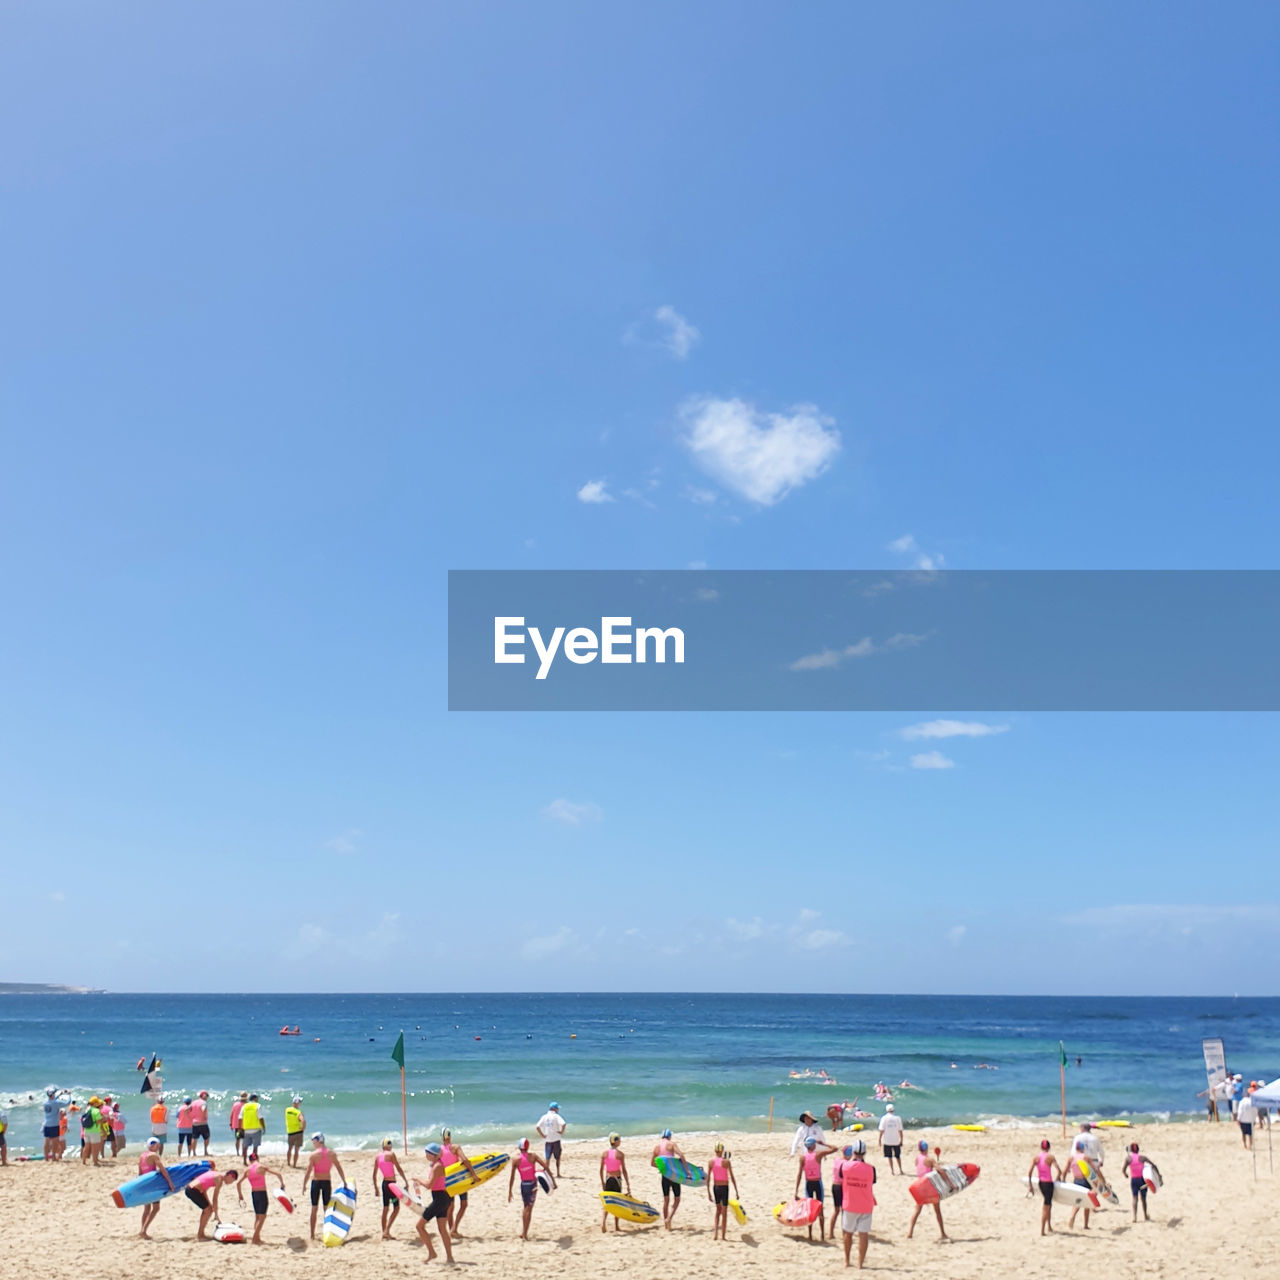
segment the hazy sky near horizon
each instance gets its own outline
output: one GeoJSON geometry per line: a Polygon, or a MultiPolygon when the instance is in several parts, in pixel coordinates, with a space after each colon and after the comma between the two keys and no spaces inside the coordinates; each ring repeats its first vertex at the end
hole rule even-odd
{"type": "Polygon", "coordinates": [[[1280,14],[1273,5],[1132,5],[544,4],[10,6],[0,17],[0,115],[9,122],[0,177],[0,444],[0,845],[6,910],[0,978],[148,990],[414,990],[643,989],[1267,994],[1280,935],[1276,716],[1233,715],[450,715],[445,709],[445,572],[451,568],[1276,568],[1276,385],[1280,154],[1274,127],[1280,14]]]}

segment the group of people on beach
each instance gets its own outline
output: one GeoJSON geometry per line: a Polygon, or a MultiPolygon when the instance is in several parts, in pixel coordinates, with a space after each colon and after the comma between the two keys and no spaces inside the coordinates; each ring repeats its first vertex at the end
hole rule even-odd
{"type": "MultiPolygon", "coordinates": [[[[862,1136],[840,1146],[837,1123],[825,1131],[811,1111],[801,1112],[789,1153],[796,1161],[792,1196],[822,1206],[807,1229],[824,1241],[841,1228],[846,1265],[864,1265],[876,1199],[877,1172],[862,1136]],[[831,1216],[825,1214],[828,1183],[831,1194],[831,1216]]],[[[421,1208],[415,1228],[431,1259],[437,1256],[433,1224],[449,1262],[468,1208],[468,1194],[449,1195],[446,1170],[459,1167],[480,1181],[466,1152],[447,1128],[424,1148],[425,1171],[406,1171],[390,1137],[383,1141],[373,1163],[372,1191],[381,1202],[381,1236],[388,1240],[403,1205],[415,1204],[421,1208]]],[[[268,1124],[260,1096],[246,1091],[235,1098],[229,1116],[240,1171],[209,1168],[181,1188],[200,1214],[196,1237],[204,1241],[220,1213],[219,1197],[234,1183],[242,1205],[247,1190],[254,1215],[251,1243],[260,1244],[270,1205],[269,1178],[285,1192],[286,1173],[263,1162],[258,1154],[268,1124]]],[[[1054,1199],[1072,1204],[1067,1226],[1073,1228],[1081,1210],[1086,1231],[1098,1194],[1111,1195],[1103,1173],[1105,1154],[1097,1127],[1084,1122],[1061,1163],[1046,1138],[1027,1169],[1028,1196],[1042,1195],[1041,1235],[1052,1233],[1054,1199]],[[1061,1195],[1063,1185],[1080,1193],[1061,1195]]],[[[125,1123],[117,1100],[95,1094],[82,1107],[51,1085],[43,1102],[45,1159],[62,1159],[70,1113],[80,1115],[83,1163],[96,1165],[125,1148],[125,1123]]],[[[539,1190],[554,1191],[561,1169],[566,1123],[554,1101],[534,1127],[542,1145],[541,1155],[523,1138],[509,1159],[508,1200],[513,1201],[518,1178],[521,1198],[521,1238],[527,1240],[539,1190]]],[[[301,1185],[301,1198],[310,1200],[310,1235],[313,1240],[336,1187],[348,1182],[340,1159],[319,1131],[312,1134],[301,1185]]],[[[736,1205],[739,1193],[732,1156],[723,1142],[715,1142],[701,1186],[713,1208],[713,1240],[726,1240],[731,1201],[736,1205]]],[[[200,1091],[176,1107],[177,1156],[209,1155],[209,1092],[200,1091]]],[[[660,1174],[663,1225],[671,1230],[687,1183],[669,1176],[663,1159],[688,1160],[669,1128],[656,1140],[647,1162],[660,1174]]],[[[151,1133],[138,1162],[138,1174],[158,1173],[174,1187],[165,1158],[170,1110],[159,1093],[150,1100],[151,1133]]],[[[1134,1222],[1140,1208],[1146,1220],[1149,1179],[1161,1177],[1154,1161],[1132,1140],[1124,1154],[1121,1173],[1129,1179],[1134,1222]]],[[[622,1135],[611,1132],[597,1165],[601,1192],[633,1195],[622,1135]]],[[[903,1175],[904,1124],[889,1101],[876,1125],[882,1159],[890,1175],[903,1175]]],[[[298,1096],[285,1108],[285,1171],[300,1169],[307,1124],[298,1096]]],[[[921,1138],[914,1152],[914,1178],[922,1179],[941,1167],[941,1149],[921,1138]]],[[[163,1201],[144,1206],[139,1234],[145,1240],[163,1201]]],[[[948,1240],[940,1204],[933,1204],[940,1239],[948,1240]]],[[[906,1235],[911,1238],[925,1205],[916,1203],[906,1235]]],[[[1250,1093],[1244,1089],[1235,1109],[1241,1118],[1248,1112],[1250,1093]]],[[[611,1214],[605,1210],[600,1230],[607,1231],[611,1214]]],[[[622,1221],[614,1215],[614,1231],[622,1230],[622,1221]]]]}
{"type": "MultiPolygon", "coordinates": [[[[1083,1208],[1083,1227],[1088,1230],[1092,1208],[1088,1193],[1108,1193],[1109,1185],[1102,1173],[1106,1155],[1096,1128],[1089,1122],[1083,1122],[1073,1140],[1064,1166],[1052,1153],[1052,1143],[1046,1139],[1041,1141],[1039,1150],[1034,1156],[1027,1176],[1028,1196],[1034,1196],[1037,1186],[1043,1201],[1040,1226],[1041,1235],[1052,1234],[1052,1208],[1058,1186],[1065,1184],[1079,1189],[1084,1195],[1084,1199],[1076,1198],[1068,1220],[1068,1227],[1073,1228],[1078,1214],[1083,1208]]],[[[1145,1166],[1150,1166],[1156,1177],[1160,1177],[1158,1165],[1142,1152],[1139,1142],[1130,1141],[1122,1163],[1122,1173],[1129,1179],[1134,1223],[1140,1206],[1145,1220],[1150,1220],[1147,1205],[1148,1184],[1145,1166]]]]}

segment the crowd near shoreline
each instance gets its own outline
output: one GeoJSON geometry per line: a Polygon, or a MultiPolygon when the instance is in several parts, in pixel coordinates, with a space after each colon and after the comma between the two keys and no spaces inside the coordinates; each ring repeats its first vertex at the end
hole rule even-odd
{"type": "MultiPolygon", "coordinates": [[[[315,1243],[334,1191],[349,1182],[371,1192],[380,1212],[379,1240],[391,1241],[402,1208],[414,1217],[414,1234],[431,1261],[439,1250],[453,1263],[470,1196],[447,1194],[446,1171],[459,1166],[473,1172],[471,1158],[447,1128],[410,1161],[398,1136],[384,1139],[369,1171],[347,1172],[341,1158],[362,1166],[351,1154],[330,1149],[322,1131],[310,1129],[301,1096],[293,1096],[282,1114],[285,1151],[278,1167],[260,1149],[273,1122],[259,1095],[245,1091],[233,1100],[225,1140],[212,1133],[207,1090],[170,1102],[160,1093],[147,1100],[149,1128],[134,1170],[124,1114],[117,1098],[94,1095],[81,1106],[52,1086],[44,1099],[44,1150],[35,1160],[120,1169],[131,1177],[154,1173],[169,1180],[173,1165],[208,1159],[210,1167],[176,1190],[198,1210],[193,1239],[203,1244],[223,1219],[234,1183],[237,1208],[245,1203],[254,1216],[249,1243],[272,1244],[271,1220],[285,1203],[268,1194],[269,1184],[296,1195],[308,1223],[307,1241],[315,1243]],[[67,1153],[71,1116],[80,1127],[81,1149],[67,1153]]],[[[790,1169],[748,1189],[756,1201],[781,1199],[779,1218],[801,1238],[820,1245],[840,1239],[845,1265],[863,1267],[876,1232],[874,1215],[891,1177],[913,1184],[959,1166],[949,1141],[974,1142],[975,1133],[906,1137],[907,1127],[888,1101],[880,1115],[847,1129],[830,1107],[827,1129],[808,1111],[801,1113],[787,1153],[790,1169]],[[792,1205],[812,1215],[789,1220],[792,1205]]],[[[665,1231],[688,1227],[692,1216],[681,1200],[693,1194],[709,1203],[712,1241],[729,1242],[732,1214],[738,1215],[740,1170],[727,1143],[745,1135],[691,1135],[683,1143],[668,1128],[651,1140],[634,1141],[631,1166],[622,1135],[611,1134],[596,1153],[587,1142],[572,1143],[576,1174],[606,1204],[599,1220],[601,1233],[633,1233],[632,1222],[610,1213],[609,1201],[636,1199],[665,1231]]],[[[1040,1233],[1054,1234],[1053,1206],[1064,1204],[1063,1187],[1078,1190],[1065,1227],[1089,1231],[1101,1190],[1115,1205],[1121,1199],[1106,1181],[1108,1167],[1117,1169],[1132,1223],[1149,1221],[1150,1175],[1160,1178],[1160,1166],[1146,1150],[1166,1126],[1116,1127],[1105,1132],[1126,1140],[1109,1165],[1102,1130],[1085,1121],[1059,1152],[1049,1137],[1028,1153],[1025,1195],[1041,1200],[1040,1233]]],[[[553,1102],[524,1139],[502,1156],[508,1203],[519,1195],[517,1238],[528,1243],[539,1196],[556,1192],[561,1183],[567,1123],[553,1102]]],[[[1234,1117],[1247,1150],[1256,1126],[1271,1123],[1268,1114],[1253,1107],[1242,1081],[1239,1096],[1213,1096],[1209,1120],[1234,1117]]],[[[933,1213],[939,1244],[951,1243],[943,1213],[949,1190],[941,1198],[917,1200],[904,1239],[912,1239],[922,1212],[933,1213]]],[[[143,1207],[138,1236],[148,1241],[169,1196],[143,1207]]],[[[767,1212],[756,1207],[751,1225],[734,1233],[744,1239],[767,1212]]]]}

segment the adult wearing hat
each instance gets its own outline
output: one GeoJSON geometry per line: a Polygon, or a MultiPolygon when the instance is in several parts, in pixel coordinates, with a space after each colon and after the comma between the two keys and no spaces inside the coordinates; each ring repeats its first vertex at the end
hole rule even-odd
{"type": "Polygon", "coordinates": [[[284,1119],[287,1143],[286,1163],[288,1167],[298,1168],[305,1133],[306,1123],[305,1116],[301,1110],[302,1097],[295,1096],[285,1110],[284,1119]]]}
{"type": "Polygon", "coordinates": [[[795,1133],[789,1154],[794,1157],[810,1137],[821,1143],[826,1135],[812,1113],[806,1109],[800,1113],[798,1127],[795,1133]]]}
{"type": "Polygon", "coordinates": [[[876,1169],[866,1162],[866,1144],[862,1139],[857,1139],[843,1149],[845,1160],[842,1170],[843,1191],[841,1220],[845,1266],[850,1266],[852,1241],[855,1234],[858,1239],[857,1267],[862,1270],[867,1250],[873,1212],[877,1202],[874,1193],[876,1169]]]}
{"type": "Polygon", "coordinates": [[[337,1155],[328,1149],[323,1132],[317,1132],[311,1137],[312,1151],[304,1175],[301,1194],[305,1197],[310,1183],[311,1210],[310,1217],[310,1238],[315,1239],[318,1212],[322,1207],[326,1212],[332,1196],[332,1173],[335,1169],[345,1187],[345,1174],[337,1155]]]}
{"type": "Polygon", "coordinates": [[[549,1104],[548,1110],[538,1122],[537,1130],[544,1140],[544,1160],[548,1168],[553,1157],[556,1165],[556,1177],[560,1175],[563,1135],[567,1125],[561,1116],[559,1103],[554,1101],[549,1104]]]}
{"type": "Polygon", "coordinates": [[[889,1163],[890,1173],[895,1174],[894,1161],[897,1161],[897,1174],[903,1174],[901,1159],[904,1129],[902,1119],[896,1114],[894,1103],[888,1103],[878,1125],[882,1150],[889,1163]]]}

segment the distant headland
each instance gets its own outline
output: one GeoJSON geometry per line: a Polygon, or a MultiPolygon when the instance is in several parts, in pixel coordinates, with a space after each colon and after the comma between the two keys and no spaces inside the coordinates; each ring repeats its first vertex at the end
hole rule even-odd
{"type": "Polygon", "coordinates": [[[12,983],[0,982],[0,995],[91,995],[106,994],[102,989],[62,984],[24,983],[12,983]]]}

